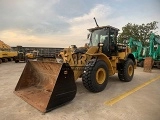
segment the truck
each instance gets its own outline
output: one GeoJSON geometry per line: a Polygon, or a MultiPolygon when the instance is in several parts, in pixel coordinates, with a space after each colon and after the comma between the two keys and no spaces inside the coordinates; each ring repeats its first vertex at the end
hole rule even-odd
{"type": "Polygon", "coordinates": [[[15,51],[8,45],[2,41],[0,39],[0,65],[2,62],[6,62],[14,60],[17,55],[17,51],[15,51]]]}
{"type": "Polygon", "coordinates": [[[36,59],[38,55],[38,51],[34,50],[29,50],[27,51],[23,48],[25,47],[19,46],[17,46],[16,49],[18,52],[17,56],[15,58],[15,63],[22,62],[26,62],[30,59],[36,59]]]}

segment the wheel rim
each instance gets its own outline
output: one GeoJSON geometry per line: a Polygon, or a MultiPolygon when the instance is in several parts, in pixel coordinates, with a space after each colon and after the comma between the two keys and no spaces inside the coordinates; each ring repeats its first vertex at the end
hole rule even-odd
{"type": "Polygon", "coordinates": [[[96,73],[96,80],[98,84],[103,84],[106,78],[106,72],[103,68],[99,68],[96,73]]]}
{"type": "Polygon", "coordinates": [[[128,75],[131,76],[132,76],[133,72],[133,66],[131,65],[129,65],[128,70],[128,75]]]}

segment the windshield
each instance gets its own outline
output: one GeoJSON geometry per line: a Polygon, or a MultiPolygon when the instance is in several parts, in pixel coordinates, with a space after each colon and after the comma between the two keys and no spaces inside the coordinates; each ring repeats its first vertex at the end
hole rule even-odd
{"type": "Polygon", "coordinates": [[[105,39],[107,39],[108,38],[107,31],[106,29],[99,29],[101,30],[96,30],[91,33],[89,46],[98,46],[98,43],[103,43],[105,39]]]}

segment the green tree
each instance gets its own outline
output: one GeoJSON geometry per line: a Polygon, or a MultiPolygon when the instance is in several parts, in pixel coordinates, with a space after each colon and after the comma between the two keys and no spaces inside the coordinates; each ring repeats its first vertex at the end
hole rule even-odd
{"type": "Polygon", "coordinates": [[[148,43],[149,37],[152,32],[158,28],[157,23],[158,23],[157,21],[153,21],[153,22],[145,24],[140,25],[129,23],[123,27],[122,28],[122,32],[118,37],[118,42],[123,43],[125,39],[126,40],[127,40],[131,37],[132,37],[137,40],[142,42],[143,45],[147,45],[148,43]]]}

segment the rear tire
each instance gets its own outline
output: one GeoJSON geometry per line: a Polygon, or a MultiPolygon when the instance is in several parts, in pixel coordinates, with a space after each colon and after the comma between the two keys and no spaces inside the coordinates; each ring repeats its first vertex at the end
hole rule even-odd
{"type": "Polygon", "coordinates": [[[123,69],[122,69],[118,71],[118,77],[122,82],[124,79],[123,69]]]}
{"type": "Polygon", "coordinates": [[[20,60],[15,60],[15,63],[18,63],[19,61],[20,60]]]}
{"type": "Polygon", "coordinates": [[[1,65],[2,61],[0,58],[0,63],[1,65]]]}
{"type": "Polygon", "coordinates": [[[94,59],[90,60],[87,64],[84,69],[84,72],[82,76],[82,81],[85,88],[90,91],[95,93],[100,92],[104,90],[108,82],[108,79],[109,73],[107,64],[102,60],[99,60],[94,59]]]}
{"type": "Polygon", "coordinates": [[[160,64],[159,65],[158,63],[157,68],[160,69],[160,64]]]}
{"type": "Polygon", "coordinates": [[[6,58],[5,57],[2,61],[6,63],[7,61],[8,63],[8,59],[6,58]]]}
{"type": "Polygon", "coordinates": [[[118,71],[118,76],[120,80],[126,82],[130,82],[132,80],[134,73],[134,64],[132,60],[133,59],[128,58],[124,63],[123,68],[122,69],[118,71]]]}
{"type": "Polygon", "coordinates": [[[13,58],[10,58],[10,61],[13,61],[13,58]]]}

